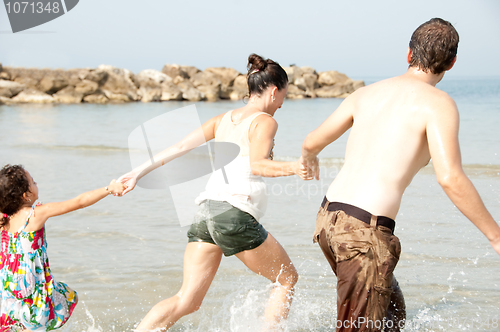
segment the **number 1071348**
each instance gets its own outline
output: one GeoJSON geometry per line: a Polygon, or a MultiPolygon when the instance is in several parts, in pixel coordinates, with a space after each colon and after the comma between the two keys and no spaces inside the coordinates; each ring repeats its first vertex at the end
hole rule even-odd
{"type": "Polygon", "coordinates": [[[59,2],[49,2],[45,3],[41,2],[14,2],[5,2],[6,9],[8,14],[14,13],[18,14],[23,13],[37,14],[47,13],[51,13],[58,14],[61,10],[59,2]]]}

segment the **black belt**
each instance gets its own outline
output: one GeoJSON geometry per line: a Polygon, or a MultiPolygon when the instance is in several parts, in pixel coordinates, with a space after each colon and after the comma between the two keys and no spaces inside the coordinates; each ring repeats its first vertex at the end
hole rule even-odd
{"type": "MultiPolygon", "coordinates": [[[[341,210],[345,212],[346,214],[356,218],[370,225],[372,214],[362,209],[352,205],[338,202],[328,202],[326,196],[323,201],[321,206],[324,207],[328,203],[327,211],[336,211],[341,210]]],[[[395,225],[395,221],[389,217],[381,216],[376,216],[377,220],[377,226],[384,226],[390,229],[392,233],[394,233],[395,225]]]]}

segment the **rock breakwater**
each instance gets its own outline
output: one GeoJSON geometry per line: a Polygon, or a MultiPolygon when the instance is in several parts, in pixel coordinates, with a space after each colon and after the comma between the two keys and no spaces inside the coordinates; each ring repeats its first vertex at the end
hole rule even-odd
{"type": "MultiPolygon", "coordinates": [[[[102,65],[94,69],[41,69],[10,67],[3,67],[0,62],[0,104],[33,103],[63,103],[67,104],[84,103],[94,103],[155,102],[178,100],[197,101],[239,100],[248,95],[246,76],[233,68],[219,67],[212,67],[201,70],[192,66],[183,66],[175,64],[166,64],[161,71],[148,69],[135,74],[129,70],[106,65],[102,65]]],[[[334,71],[317,72],[312,67],[300,67],[293,65],[285,68],[289,79],[287,98],[293,99],[314,98],[344,98],[360,87],[364,86],[364,82],[352,80],[344,74],[334,71]]]]}

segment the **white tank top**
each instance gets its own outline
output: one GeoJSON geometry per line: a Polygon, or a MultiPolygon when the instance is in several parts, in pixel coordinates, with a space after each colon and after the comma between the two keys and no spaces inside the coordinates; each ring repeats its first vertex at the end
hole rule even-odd
{"type": "Polygon", "coordinates": [[[229,142],[237,144],[240,148],[239,154],[233,161],[224,167],[228,184],[225,180],[221,169],[213,172],[207,184],[205,191],[198,196],[195,201],[198,205],[207,200],[225,201],[237,208],[252,215],[257,221],[263,216],[267,207],[267,201],[266,186],[261,176],[252,175],[249,158],[249,147],[250,143],[248,135],[250,126],[253,120],[258,116],[262,114],[272,116],[264,112],[255,113],[235,124],[231,118],[232,111],[228,111],[224,116],[220,122],[215,135],[215,142],[229,142]]]}

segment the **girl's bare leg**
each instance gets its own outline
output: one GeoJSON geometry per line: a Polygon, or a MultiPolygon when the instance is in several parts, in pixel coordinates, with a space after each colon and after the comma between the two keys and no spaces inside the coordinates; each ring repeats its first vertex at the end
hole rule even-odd
{"type": "Polygon", "coordinates": [[[271,234],[270,233],[264,243],[255,249],[241,252],[236,255],[246,266],[254,272],[263,276],[273,282],[279,283],[274,288],[270,296],[268,305],[265,312],[265,318],[268,330],[274,330],[282,320],[287,318],[291,303],[294,291],[294,286],[298,279],[298,274],[292,262],[283,248],[271,234]]]}
{"type": "Polygon", "coordinates": [[[201,242],[190,242],[187,245],[184,257],[183,279],[183,283],[179,292],[174,296],[158,303],[151,309],[138,326],[136,331],[150,331],[155,329],[166,330],[174,324],[178,319],[199,309],[204,298],[219,267],[222,255],[222,252],[218,246],[209,243],[201,242]]]}

